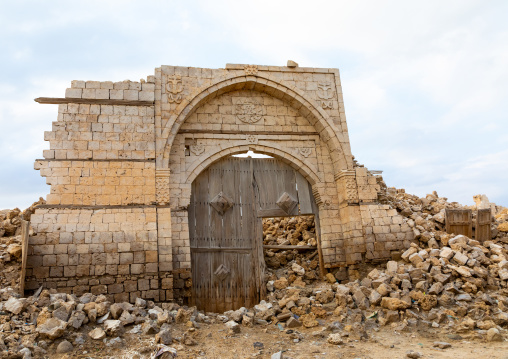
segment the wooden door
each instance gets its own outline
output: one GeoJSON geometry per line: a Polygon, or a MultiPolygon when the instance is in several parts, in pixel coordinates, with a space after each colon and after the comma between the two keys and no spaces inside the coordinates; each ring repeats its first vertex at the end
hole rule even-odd
{"type": "Polygon", "coordinates": [[[445,209],[445,216],[446,232],[451,234],[462,235],[472,238],[472,209],[445,209]]]}
{"type": "Polygon", "coordinates": [[[491,213],[491,208],[485,209],[478,209],[477,214],[475,233],[475,239],[480,242],[491,240],[491,220],[492,222],[491,213]]]}
{"type": "Polygon", "coordinates": [[[243,306],[252,307],[267,295],[264,283],[264,271],[265,267],[262,244],[262,217],[273,216],[285,216],[303,214],[312,214],[314,210],[312,194],[309,183],[295,170],[286,164],[274,159],[260,159],[229,157],[213,164],[201,173],[193,182],[189,212],[189,230],[191,251],[192,293],[191,303],[204,311],[221,312],[237,309],[243,306]]]}
{"type": "Polygon", "coordinates": [[[230,157],[212,165],[200,174],[192,184],[191,202],[189,208],[189,230],[191,251],[192,281],[193,288],[192,301],[198,308],[206,311],[221,312],[245,306],[252,306],[258,302],[259,296],[257,289],[255,274],[257,263],[254,257],[255,234],[253,230],[253,196],[250,163],[242,159],[230,157]]]}

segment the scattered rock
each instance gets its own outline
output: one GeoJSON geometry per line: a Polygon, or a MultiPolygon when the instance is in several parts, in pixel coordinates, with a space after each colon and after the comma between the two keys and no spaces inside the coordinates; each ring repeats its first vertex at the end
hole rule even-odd
{"type": "Polygon", "coordinates": [[[98,327],[88,333],[88,336],[94,340],[101,340],[105,338],[106,336],[106,334],[104,330],[98,327]]]}
{"type": "Polygon", "coordinates": [[[327,341],[329,344],[336,345],[340,345],[344,343],[340,334],[336,333],[338,334],[330,334],[327,339],[327,341]]]}
{"type": "Polygon", "coordinates": [[[124,330],[124,326],[120,320],[106,320],[104,323],[104,330],[108,336],[115,337],[117,337],[123,335],[124,330]]]}
{"type": "Polygon", "coordinates": [[[492,328],[488,330],[487,331],[487,335],[486,333],[487,341],[492,342],[496,342],[504,340],[500,332],[497,328],[492,328]]]}
{"type": "Polygon", "coordinates": [[[60,354],[71,352],[75,349],[74,348],[72,344],[69,341],[65,340],[64,339],[57,347],[56,352],[60,354]]]}
{"type": "Polygon", "coordinates": [[[65,332],[67,325],[67,323],[57,318],[51,318],[46,320],[43,324],[37,327],[37,331],[41,337],[50,339],[54,340],[62,336],[65,332]]]}

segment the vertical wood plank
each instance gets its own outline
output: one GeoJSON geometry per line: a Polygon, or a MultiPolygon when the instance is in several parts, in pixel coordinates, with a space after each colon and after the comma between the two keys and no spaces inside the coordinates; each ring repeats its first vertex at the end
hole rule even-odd
{"type": "Polygon", "coordinates": [[[310,214],[314,213],[311,196],[312,196],[312,192],[310,188],[310,185],[306,179],[296,170],[295,173],[298,195],[298,199],[300,210],[300,215],[310,214]]]}
{"type": "Polygon", "coordinates": [[[26,274],[27,258],[28,252],[29,232],[29,228],[30,222],[28,221],[22,220],[21,223],[22,250],[22,259],[21,272],[19,288],[20,296],[24,297],[25,280],[26,274]]]}
{"type": "Polygon", "coordinates": [[[319,213],[319,209],[316,203],[313,195],[311,189],[310,183],[307,183],[311,198],[312,211],[314,214],[315,229],[317,246],[318,248],[318,254],[320,269],[320,274],[322,279],[325,275],[325,271],[323,255],[321,243],[320,220],[319,213]]]}
{"type": "Polygon", "coordinates": [[[492,215],[491,217],[492,212],[490,208],[485,209],[478,209],[477,211],[476,222],[475,239],[481,242],[487,241],[492,239],[491,236],[491,229],[492,215]]]}

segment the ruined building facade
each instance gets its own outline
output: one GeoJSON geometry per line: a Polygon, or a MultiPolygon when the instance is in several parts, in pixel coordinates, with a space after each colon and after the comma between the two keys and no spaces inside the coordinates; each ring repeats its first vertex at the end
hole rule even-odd
{"type": "Polygon", "coordinates": [[[355,166],[349,141],[339,71],[335,69],[241,65],[228,64],[225,69],[213,69],[167,66],[156,68],[154,74],[139,82],[74,81],[62,99],[37,99],[43,103],[58,103],[58,117],[44,137],[51,144],[34,166],[51,186],[46,205],[39,207],[31,218],[34,235],[30,237],[26,285],[28,290],[43,286],[78,294],[89,291],[111,295],[116,301],[133,300],[138,296],[158,302],[192,296],[192,260],[189,230],[189,209],[194,181],[208,168],[224,158],[250,150],[268,155],[296,170],[308,182],[319,221],[319,258],[323,272],[368,260],[389,258],[392,252],[409,246],[413,233],[396,210],[378,203],[378,178],[363,167],[355,166]]]}

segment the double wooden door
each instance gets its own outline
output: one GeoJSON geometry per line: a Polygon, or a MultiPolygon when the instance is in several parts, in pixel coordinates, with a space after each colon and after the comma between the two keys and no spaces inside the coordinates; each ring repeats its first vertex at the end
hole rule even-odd
{"type": "Polygon", "coordinates": [[[237,309],[243,306],[251,307],[259,302],[265,295],[263,250],[262,245],[262,217],[289,216],[303,214],[315,214],[317,223],[317,213],[309,183],[301,174],[288,165],[275,159],[267,159],[228,157],[213,164],[201,173],[192,184],[192,191],[189,209],[189,230],[191,251],[192,289],[191,303],[204,311],[219,312],[237,309]]]}

